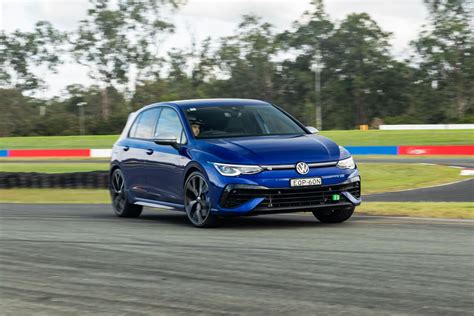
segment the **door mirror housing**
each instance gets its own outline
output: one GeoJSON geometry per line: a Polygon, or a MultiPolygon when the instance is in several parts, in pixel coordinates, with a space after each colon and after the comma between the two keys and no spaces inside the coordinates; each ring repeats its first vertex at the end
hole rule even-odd
{"type": "Polygon", "coordinates": [[[319,134],[320,132],[317,128],[310,126],[305,127],[313,134],[319,134]]]}
{"type": "Polygon", "coordinates": [[[166,137],[162,138],[157,138],[153,140],[154,142],[155,143],[159,145],[166,145],[171,146],[176,149],[177,149],[181,146],[180,145],[178,142],[176,137],[166,137]]]}

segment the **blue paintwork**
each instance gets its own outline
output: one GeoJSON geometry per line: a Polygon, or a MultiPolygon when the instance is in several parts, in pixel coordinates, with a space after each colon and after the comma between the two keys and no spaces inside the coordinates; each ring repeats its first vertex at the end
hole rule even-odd
{"type": "Polygon", "coordinates": [[[195,143],[200,150],[215,156],[217,160],[211,160],[215,162],[237,163],[244,164],[287,164],[301,161],[310,162],[319,162],[334,161],[338,160],[340,155],[339,148],[336,144],[325,137],[308,134],[307,135],[289,136],[271,136],[249,137],[218,139],[198,140],[195,143]],[[236,152],[239,156],[239,161],[235,161],[236,152]]]}
{"type": "Polygon", "coordinates": [[[240,184],[264,186],[270,188],[289,188],[290,178],[321,177],[324,185],[339,184],[359,175],[357,170],[343,170],[337,167],[311,168],[309,173],[303,176],[297,173],[295,169],[266,171],[252,175],[242,175],[235,177],[222,176],[210,162],[220,162],[238,164],[265,165],[292,164],[302,161],[309,163],[335,161],[349,157],[350,153],[346,150],[342,150],[332,141],[322,136],[311,134],[308,130],[306,135],[290,136],[268,136],[213,139],[195,139],[183,111],[189,107],[212,106],[236,106],[257,104],[271,106],[271,104],[256,100],[226,99],[214,99],[210,100],[190,100],[152,104],[138,111],[136,118],[141,111],[155,107],[170,107],[176,110],[183,125],[188,142],[177,150],[170,146],[158,145],[150,140],[142,140],[127,138],[127,131],[132,123],[128,122],[124,132],[114,145],[112,156],[112,167],[117,166],[122,169],[126,179],[129,199],[133,202],[140,200],[163,202],[167,205],[183,205],[184,183],[190,171],[198,169],[206,176],[210,185],[210,192],[212,211],[221,214],[243,215],[250,212],[261,202],[262,198],[252,200],[236,208],[228,209],[222,208],[218,203],[224,189],[228,184],[240,184]],[[150,149],[154,151],[150,156],[145,153],[150,149]]]}
{"type": "Polygon", "coordinates": [[[6,150],[0,150],[0,157],[8,157],[8,152],[10,151],[6,150]]]}

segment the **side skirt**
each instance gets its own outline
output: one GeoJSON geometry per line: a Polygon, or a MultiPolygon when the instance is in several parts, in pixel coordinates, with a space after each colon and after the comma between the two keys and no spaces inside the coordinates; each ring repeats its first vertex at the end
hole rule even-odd
{"type": "Polygon", "coordinates": [[[157,201],[139,198],[137,198],[137,200],[133,203],[135,204],[150,207],[165,209],[170,210],[185,211],[184,206],[180,204],[171,203],[169,202],[157,201]]]}

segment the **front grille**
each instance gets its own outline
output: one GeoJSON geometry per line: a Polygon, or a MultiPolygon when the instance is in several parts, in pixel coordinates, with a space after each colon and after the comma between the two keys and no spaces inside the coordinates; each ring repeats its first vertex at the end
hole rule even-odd
{"type": "Polygon", "coordinates": [[[235,208],[255,198],[265,198],[257,207],[256,210],[261,209],[284,208],[299,207],[297,208],[325,205],[336,204],[342,202],[347,202],[344,196],[340,195],[340,201],[333,201],[332,196],[335,194],[339,194],[344,191],[351,193],[355,198],[360,198],[360,182],[356,182],[348,184],[327,186],[276,189],[267,189],[235,188],[223,194],[220,203],[224,208],[235,208]]]}

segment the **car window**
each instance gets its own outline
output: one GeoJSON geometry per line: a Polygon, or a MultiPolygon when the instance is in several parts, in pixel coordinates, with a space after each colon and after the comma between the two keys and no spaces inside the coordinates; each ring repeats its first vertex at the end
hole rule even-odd
{"type": "Polygon", "coordinates": [[[157,138],[170,138],[174,137],[181,143],[185,143],[185,136],[183,137],[184,134],[182,125],[178,115],[174,109],[168,108],[164,108],[159,118],[155,132],[154,137],[157,138]]]}
{"type": "Polygon", "coordinates": [[[251,136],[280,135],[298,135],[307,133],[300,126],[287,115],[273,106],[267,105],[247,105],[245,106],[204,106],[196,108],[190,108],[186,109],[185,113],[190,125],[199,125],[200,132],[194,137],[203,139],[208,138],[242,137],[251,136]]]}
{"type": "Polygon", "coordinates": [[[280,133],[284,134],[288,134],[301,132],[299,127],[295,127],[295,123],[287,118],[285,114],[280,111],[276,110],[272,107],[262,107],[258,109],[257,114],[260,123],[266,135],[267,134],[276,134],[280,133]]]}
{"type": "Polygon", "coordinates": [[[129,137],[135,137],[136,132],[138,124],[139,120],[140,122],[141,115],[139,115],[135,120],[131,128],[129,133],[129,137]]]}
{"type": "Polygon", "coordinates": [[[129,136],[134,138],[149,139],[153,139],[154,126],[160,110],[159,108],[155,108],[142,112],[135,122],[130,131],[129,136]]]}

